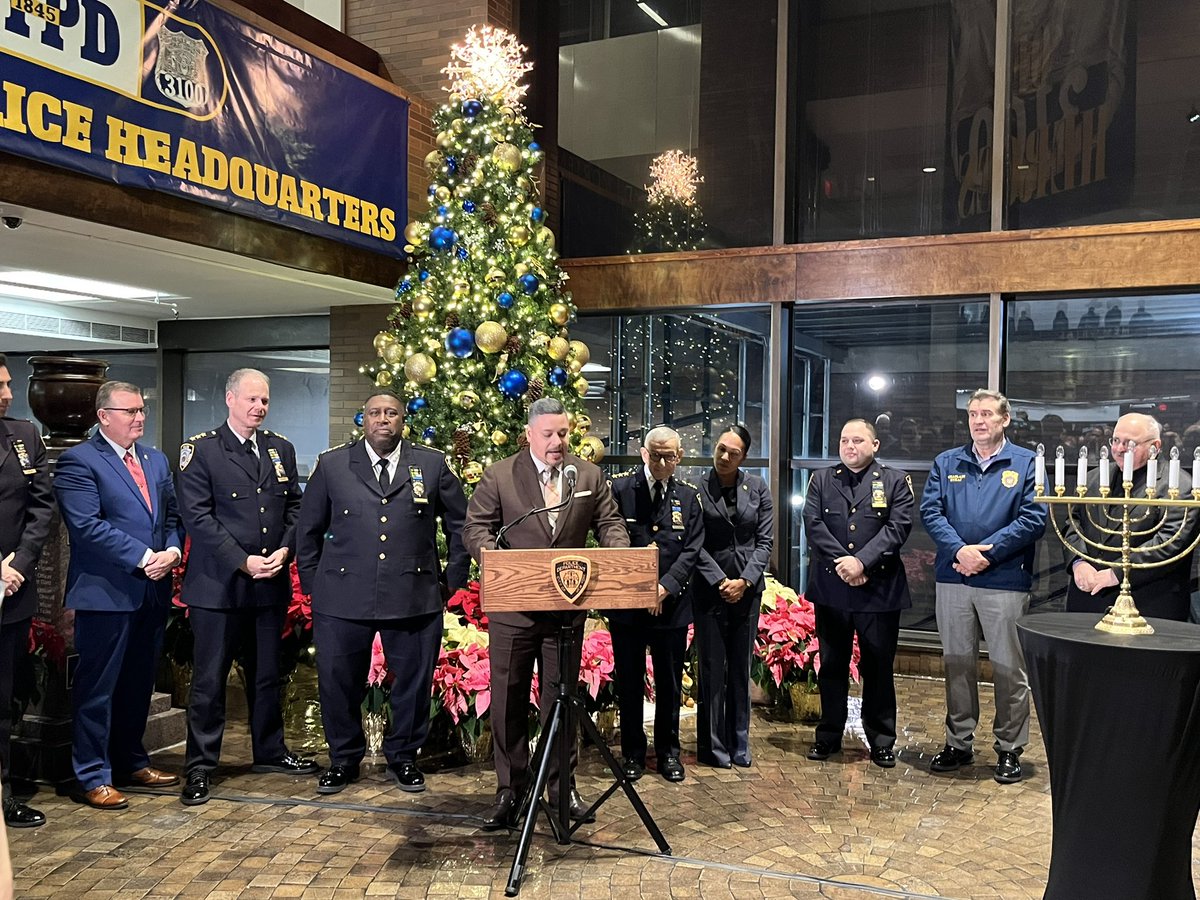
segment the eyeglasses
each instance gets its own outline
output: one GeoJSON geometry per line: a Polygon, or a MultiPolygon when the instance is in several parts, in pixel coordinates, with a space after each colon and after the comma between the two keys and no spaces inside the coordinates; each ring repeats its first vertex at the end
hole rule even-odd
{"type": "Polygon", "coordinates": [[[1151,442],[1154,439],[1148,439],[1140,441],[1133,439],[1124,439],[1112,437],[1109,442],[1112,447],[1129,451],[1133,450],[1142,444],[1151,442]]]}
{"type": "Polygon", "coordinates": [[[144,406],[143,407],[127,408],[122,408],[104,407],[103,410],[113,412],[119,412],[124,413],[131,418],[135,418],[139,415],[146,415],[146,410],[144,406]]]}
{"type": "Polygon", "coordinates": [[[651,462],[660,463],[672,463],[677,461],[678,455],[674,453],[665,454],[661,453],[648,453],[648,456],[651,462]]]}

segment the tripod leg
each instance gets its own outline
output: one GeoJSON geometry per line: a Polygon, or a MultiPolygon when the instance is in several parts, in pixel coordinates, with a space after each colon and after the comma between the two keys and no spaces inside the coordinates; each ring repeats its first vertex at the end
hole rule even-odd
{"type": "Polygon", "coordinates": [[[625,792],[647,831],[654,840],[661,854],[671,854],[671,849],[664,836],[642,801],[632,784],[625,776],[616,758],[583,708],[582,701],[577,698],[572,698],[572,703],[578,705],[580,711],[578,717],[584,730],[599,749],[610,769],[625,792]]]}
{"type": "MultiPolygon", "coordinates": [[[[554,740],[560,729],[561,719],[564,711],[562,703],[557,700],[540,740],[537,756],[539,760],[535,781],[531,787],[524,820],[505,892],[506,896],[513,897],[519,893],[524,870],[534,831],[541,797],[545,789],[549,774],[550,755],[553,751],[554,740]]],[[[563,844],[563,826],[549,810],[548,817],[556,837],[563,844]]]]}

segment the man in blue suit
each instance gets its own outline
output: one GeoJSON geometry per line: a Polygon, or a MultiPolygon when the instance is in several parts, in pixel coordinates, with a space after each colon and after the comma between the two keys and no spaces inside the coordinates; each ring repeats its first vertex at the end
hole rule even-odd
{"type": "Polygon", "coordinates": [[[141,390],[134,384],[107,381],[98,391],[96,402],[99,429],[92,438],[66,451],[58,461],[53,485],[71,542],[65,606],[75,611],[75,644],[78,656],[73,692],[73,766],[81,789],[74,799],[99,809],[120,809],[128,806],[116,783],[158,787],[178,783],[178,777],[153,768],[142,743],[171,590],[171,570],[180,560],[184,537],[168,460],[161,451],[136,443],[144,434],[145,412],[141,390]]]}

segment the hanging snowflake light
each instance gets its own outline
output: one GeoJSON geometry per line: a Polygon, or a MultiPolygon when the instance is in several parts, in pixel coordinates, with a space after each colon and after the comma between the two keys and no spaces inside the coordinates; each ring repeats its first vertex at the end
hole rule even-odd
{"type": "Polygon", "coordinates": [[[463,43],[452,45],[450,62],[441,71],[451,80],[447,90],[467,98],[487,98],[504,106],[519,107],[528,87],[519,83],[534,66],[522,59],[527,49],[510,32],[487,25],[469,28],[463,43]]]}
{"type": "Polygon", "coordinates": [[[686,206],[694,205],[697,186],[704,181],[698,174],[698,166],[697,159],[678,150],[670,150],[653,159],[650,168],[652,184],[647,186],[648,202],[652,205],[660,204],[666,201],[674,201],[686,206]]]}

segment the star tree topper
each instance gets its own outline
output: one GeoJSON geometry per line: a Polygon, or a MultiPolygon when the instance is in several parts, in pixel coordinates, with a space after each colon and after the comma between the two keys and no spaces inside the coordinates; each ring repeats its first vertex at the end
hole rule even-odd
{"type": "Polygon", "coordinates": [[[463,43],[452,45],[450,62],[441,70],[449,79],[448,91],[466,98],[486,97],[502,105],[518,108],[529,87],[519,83],[534,66],[522,59],[527,50],[510,32],[487,25],[469,28],[463,43]]]}

